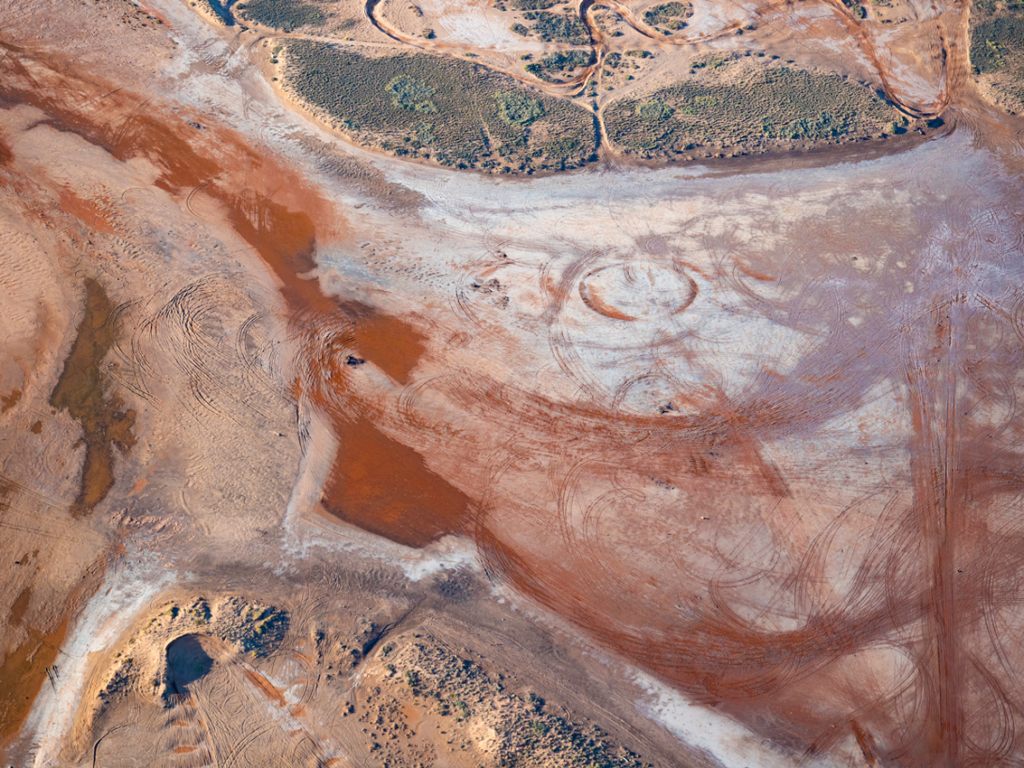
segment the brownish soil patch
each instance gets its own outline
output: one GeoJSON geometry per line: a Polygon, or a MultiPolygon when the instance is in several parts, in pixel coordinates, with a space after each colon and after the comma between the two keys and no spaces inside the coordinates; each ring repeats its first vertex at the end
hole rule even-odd
{"type": "Polygon", "coordinates": [[[19,389],[16,388],[11,391],[9,395],[4,396],[0,396],[0,403],[2,403],[2,407],[0,407],[0,413],[5,413],[16,405],[22,397],[24,393],[19,389]]]}
{"type": "Polygon", "coordinates": [[[135,443],[134,429],[135,411],[124,408],[122,400],[115,394],[106,394],[107,381],[101,365],[114,342],[113,328],[107,323],[114,309],[101,285],[93,279],[86,279],[86,309],[75,341],[50,400],[52,406],[66,411],[81,424],[86,451],[79,491],[71,510],[76,516],[86,514],[104,499],[114,484],[114,465],[113,446],[126,453],[135,443]]]}
{"type": "Polygon", "coordinates": [[[69,626],[69,616],[66,615],[57,627],[48,634],[31,628],[29,639],[7,655],[0,669],[0,743],[5,742],[17,734],[28,715],[35,699],[47,679],[47,670],[56,660],[69,626]]]}
{"type": "Polygon", "coordinates": [[[17,626],[21,624],[29,606],[31,598],[31,587],[26,587],[15,600],[12,606],[10,616],[10,625],[17,626]]]}

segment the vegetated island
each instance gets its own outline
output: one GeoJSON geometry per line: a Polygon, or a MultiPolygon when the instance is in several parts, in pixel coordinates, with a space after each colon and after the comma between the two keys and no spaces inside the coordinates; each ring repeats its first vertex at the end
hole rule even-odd
{"type": "MultiPolygon", "coordinates": [[[[569,170],[597,160],[603,134],[611,154],[627,158],[673,161],[722,153],[748,155],[797,150],[902,133],[915,124],[873,89],[838,75],[804,70],[767,58],[740,55],[712,56],[692,61],[688,71],[670,85],[612,102],[592,112],[575,99],[541,93],[510,76],[471,61],[425,53],[376,54],[315,40],[287,39],[276,54],[286,95],[354,144],[395,156],[423,160],[447,167],[511,174],[569,170]]],[[[530,74],[551,82],[592,62],[591,56],[580,51],[559,51],[523,66],[530,74]]],[[[601,65],[610,77],[633,56],[644,57],[647,51],[608,54],[601,65]]]]}

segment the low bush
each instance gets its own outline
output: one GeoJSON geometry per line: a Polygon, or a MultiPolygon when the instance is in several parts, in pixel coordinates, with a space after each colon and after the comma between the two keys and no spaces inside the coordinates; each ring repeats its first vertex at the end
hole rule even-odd
{"type": "Polygon", "coordinates": [[[407,75],[403,74],[395,77],[386,85],[384,90],[389,94],[393,105],[403,109],[426,113],[437,113],[437,108],[429,98],[435,93],[435,88],[407,75]]]}
{"type": "Polygon", "coordinates": [[[537,62],[525,66],[525,70],[541,79],[550,82],[559,82],[561,76],[572,75],[574,70],[588,66],[594,62],[595,58],[593,52],[574,51],[560,51],[549,54],[537,62]]]}
{"type": "Polygon", "coordinates": [[[544,115],[544,111],[541,102],[528,96],[520,91],[509,91],[496,94],[495,99],[498,105],[499,116],[506,124],[513,125],[528,126],[544,115]]]}
{"type": "Polygon", "coordinates": [[[687,26],[686,22],[693,14],[692,6],[688,3],[676,2],[670,2],[655,6],[644,13],[644,21],[650,26],[662,28],[669,31],[677,31],[687,26]]]}

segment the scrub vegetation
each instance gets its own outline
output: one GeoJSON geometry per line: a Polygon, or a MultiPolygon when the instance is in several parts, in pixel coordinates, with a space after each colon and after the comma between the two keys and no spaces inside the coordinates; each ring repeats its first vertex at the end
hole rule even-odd
{"type": "Polygon", "coordinates": [[[562,82],[578,73],[578,71],[594,62],[594,54],[587,51],[574,50],[572,51],[560,51],[549,54],[537,62],[525,65],[525,70],[543,80],[554,83],[562,82]]]}
{"type": "Polygon", "coordinates": [[[644,22],[665,34],[669,34],[681,30],[687,26],[686,20],[693,15],[693,8],[689,3],[671,2],[655,6],[644,13],[644,22]]]}
{"type": "Polygon", "coordinates": [[[624,100],[607,107],[604,116],[609,137],[622,151],[644,158],[667,158],[701,147],[739,147],[746,151],[763,151],[770,144],[790,144],[814,142],[900,130],[906,122],[897,110],[871,90],[834,75],[818,74],[786,67],[749,67],[738,61],[709,60],[694,64],[695,76],[634,100],[624,100]]]}
{"type": "Polygon", "coordinates": [[[981,77],[983,83],[992,87],[991,96],[1003,106],[1011,111],[1020,112],[1024,107],[1024,1],[997,2],[993,0],[981,0],[973,4],[971,12],[970,48],[971,63],[975,74],[981,77]]]}
{"type": "Polygon", "coordinates": [[[472,748],[472,735],[489,732],[502,735],[495,742],[489,759],[502,768],[651,768],[650,763],[616,742],[594,725],[573,720],[559,707],[552,706],[531,690],[518,690],[514,678],[488,671],[479,664],[427,639],[405,639],[381,653],[367,676],[374,684],[359,719],[379,747],[383,765],[423,764],[409,752],[414,733],[403,714],[413,710],[421,721],[420,731],[435,725],[457,752],[472,748]]]}
{"type": "Polygon", "coordinates": [[[534,21],[533,32],[540,40],[547,42],[561,42],[576,45],[588,45],[591,41],[590,36],[586,27],[578,16],[563,13],[537,12],[530,12],[524,15],[525,20],[534,21]]]}
{"type": "Polygon", "coordinates": [[[425,54],[406,54],[374,58],[314,41],[287,42],[285,57],[285,84],[290,93],[360,144],[400,156],[424,159],[446,166],[510,173],[575,168],[594,158],[597,146],[594,115],[568,101],[547,96],[526,88],[512,78],[468,61],[425,54]]]}
{"type": "Polygon", "coordinates": [[[288,32],[300,28],[313,28],[322,27],[326,20],[326,14],[318,5],[294,0],[247,0],[233,9],[244,19],[257,24],[288,32]]]}

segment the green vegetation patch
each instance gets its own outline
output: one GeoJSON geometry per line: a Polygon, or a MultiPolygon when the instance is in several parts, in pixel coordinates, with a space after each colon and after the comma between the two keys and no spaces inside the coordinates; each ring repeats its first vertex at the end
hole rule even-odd
{"type": "MultiPolygon", "coordinates": [[[[434,643],[412,642],[404,645],[392,655],[395,674],[385,679],[382,699],[396,692],[406,695],[411,692],[415,705],[440,720],[451,739],[463,733],[487,729],[501,734],[495,746],[496,764],[505,768],[540,768],[544,766],[563,768],[652,768],[641,756],[614,741],[597,727],[570,719],[560,708],[548,706],[543,698],[532,692],[522,695],[509,689],[510,680],[503,675],[493,675],[471,659],[463,658],[434,643]]],[[[359,719],[372,728],[385,708],[374,709],[375,702],[369,701],[367,712],[359,719]]],[[[395,756],[382,764],[404,764],[395,756]]],[[[388,758],[391,747],[386,743],[381,749],[388,758]]]]}
{"type": "Polygon", "coordinates": [[[692,6],[688,3],[670,2],[651,7],[644,15],[644,20],[648,25],[659,28],[668,33],[680,30],[687,26],[686,20],[690,18],[693,14],[692,6]]]}
{"type": "Polygon", "coordinates": [[[503,122],[510,125],[528,126],[544,115],[544,110],[540,101],[531,97],[520,91],[509,91],[496,94],[495,99],[498,105],[498,113],[503,122]]]}
{"type": "Polygon", "coordinates": [[[392,104],[397,107],[418,112],[429,113],[437,113],[437,108],[429,98],[435,93],[435,88],[407,75],[403,74],[395,77],[385,86],[385,90],[391,97],[392,104]]]}
{"type": "Polygon", "coordinates": [[[319,6],[297,0],[248,0],[234,8],[245,20],[286,32],[303,27],[322,27],[325,22],[325,15],[319,6]]]}
{"type": "Polygon", "coordinates": [[[871,90],[829,74],[817,74],[785,67],[751,68],[735,63],[718,67],[709,75],[681,82],[637,100],[624,100],[609,106],[605,112],[606,129],[613,142],[628,153],[647,158],[667,158],[700,147],[738,146],[746,150],[763,151],[771,143],[816,142],[844,136],[878,132],[907,123],[897,110],[871,90]]]}
{"type": "Polygon", "coordinates": [[[558,99],[529,90],[512,78],[465,60],[419,53],[374,57],[315,41],[288,41],[285,58],[285,85],[294,96],[324,113],[327,119],[359,144],[400,156],[426,159],[444,166],[512,173],[575,168],[596,158],[596,131],[593,115],[568,100],[558,99]]]}
{"type": "Polygon", "coordinates": [[[970,53],[972,63],[977,73],[992,73],[1014,64],[1021,65],[1017,60],[1024,54],[1024,4],[989,3],[978,5],[973,11],[971,28],[970,53]]]}
{"type": "Polygon", "coordinates": [[[638,103],[635,109],[635,115],[648,122],[660,122],[672,116],[675,110],[670,107],[660,100],[651,100],[638,103]]]}

